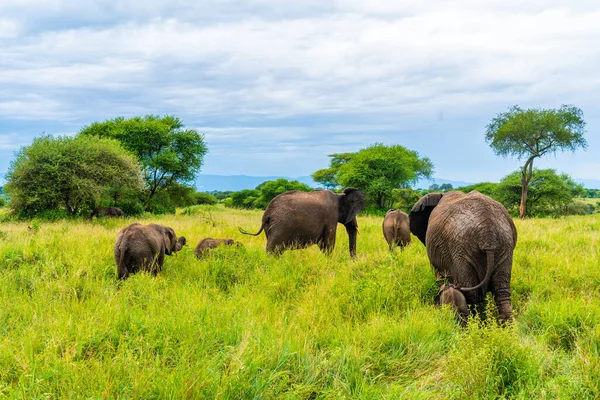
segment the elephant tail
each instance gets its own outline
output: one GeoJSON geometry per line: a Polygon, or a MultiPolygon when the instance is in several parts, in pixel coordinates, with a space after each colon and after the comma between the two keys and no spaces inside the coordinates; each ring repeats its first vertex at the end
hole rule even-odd
{"type": "Polygon", "coordinates": [[[240,227],[238,227],[239,231],[243,234],[251,235],[254,236],[258,236],[264,229],[265,225],[267,221],[263,220],[260,229],[257,233],[251,233],[244,230],[240,227]]]}
{"type": "Polygon", "coordinates": [[[487,253],[487,269],[485,277],[482,282],[481,282],[477,285],[473,287],[466,288],[462,287],[458,288],[461,292],[476,290],[485,285],[487,285],[491,277],[491,275],[494,269],[494,250],[488,250],[487,253]]]}
{"type": "Polygon", "coordinates": [[[238,227],[239,231],[243,234],[255,236],[257,236],[263,231],[264,227],[264,225],[261,225],[260,230],[256,233],[252,233],[244,230],[240,227],[238,227]]]}

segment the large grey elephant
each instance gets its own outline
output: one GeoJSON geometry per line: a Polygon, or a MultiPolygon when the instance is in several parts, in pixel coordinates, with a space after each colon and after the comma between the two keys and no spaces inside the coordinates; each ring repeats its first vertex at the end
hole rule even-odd
{"type": "Polygon", "coordinates": [[[385,216],[382,225],[383,234],[389,246],[390,250],[393,250],[394,246],[398,246],[403,248],[409,244],[411,240],[410,236],[409,215],[400,210],[396,210],[390,209],[385,216]]]}
{"type": "Polygon", "coordinates": [[[355,258],[356,252],[356,243],[358,228],[356,217],[362,210],[364,206],[364,195],[356,188],[345,188],[341,194],[328,190],[319,190],[311,192],[291,191],[276,196],[268,205],[263,215],[261,228],[255,235],[239,228],[242,233],[257,236],[264,230],[267,238],[266,252],[279,254],[286,249],[294,249],[303,248],[317,244],[324,253],[329,254],[335,247],[337,223],[344,225],[348,234],[350,255],[355,258]]]}
{"type": "Polygon", "coordinates": [[[507,321],[511,319],[512,309],[510,298],[510,287],[513,253],[517,240],[516,228],[506,209],[498,202],[476,191],[467,194],[457,191],[444,193],[431,193],[421,198],[413,207],[410,214],[410,230],[426,246],[429,260],[439,274],[445,277],[463,293],[468,304],[477,306],[480,311],[484,309],[485,295],[489,291],[493,294],[498,310],[500,319],[507,321]]]}
{"type": "Polygon", "coordinates": [[[114,255],[117,266],[119,279],[125,279],[131,274],[141,270],[150,272],[154,275],[161,271],[165,254],[169,255],[180,250],[186,244],[186,240],[183,236],[178,238],[172,228],[166,226],[154,224],[144,225],[138,223],[134,223],[119,231],[114,248],[114,255]]]}
{"type": "Polygon", "coordinates": [[[90,216],[90,219],[94,217],[94,216],[98,217],[102,217],[106,216],[111,217],[117,217],[124,216],[125,214],[120,208],[116,207],[96,207],[92,212],[90,216]]]}

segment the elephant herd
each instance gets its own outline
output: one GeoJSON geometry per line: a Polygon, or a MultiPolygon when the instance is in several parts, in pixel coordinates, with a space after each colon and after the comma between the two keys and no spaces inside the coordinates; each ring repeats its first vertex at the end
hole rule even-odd
{"type": "MultiPolygon", "coordinates": [[[[453,307],[459,320],[464,323],[469,314],[484,311],[486,292],[491,292],[496,304],[500,320],[506,322],[511,320],[510,284],[513,252],[517,241],[516,228],[506,209],[498,202],[476,191],[466,194],[456,191],[442,193],[431,193],[424,196],[414,204],[409,215],[399,210],[388,210],[382,225],[383,233],[391,251],[397,246],[402,248],[409,245],[411,232],[425,245],[429,259],[437,274],[448,281],[441,286],[435,301],[439,304],[448,304],[453,307]]],[[[241,233],[257,236],[264,231],[267,239],[266,252],[278,254],[287,249],[300,249],[316,244],[326,254],[330,254],[335,246],[337,223],[344,225],[349,238],[349,255],[355,258],[358,227],[356,216],[363,210],[365,202],[363,194],[356,188],[345,188],[340,194],[325,189],[312,192],[290,191],[277,196],[266,207],[258,233],[251,233],[239,228],[241,233]]],[[[144,225],[135,223],[120,231],[113,249],[119,278],[123,280],[140,269],[156,274],[162,269],[164,257],[180,250],[186,243],[185,237],[177,237],[172,228],[156,224],[144,225]]],[[[231,239],[217,239],[207,238],[199,241],[194,254],[200,258],[211,249],[221,245],[242,245],[231,239]]]]}

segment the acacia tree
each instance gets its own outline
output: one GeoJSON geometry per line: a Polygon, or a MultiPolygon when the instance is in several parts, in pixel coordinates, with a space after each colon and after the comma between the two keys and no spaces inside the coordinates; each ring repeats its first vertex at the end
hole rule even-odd
{"type": "Polygon", "coordinates": [[[119,140],[125,148],[137,156],[141,164],[146,188],[146,202],[150,201],[157,192],[176,183],[191,183],[200,169],[207,149],[203,136],[193,129],[185,129],[181,120],[175,116],[169,115],[162,117],[154,115],[127,119],[120,117],[102,122],[95,122],[80,131],[78,135],[106,137],[119,140]]]}
{"type": "Polygon", "coordinates": [[[515,104],[506,112],[499,114],[487,125],[485,139],[489,143],[495,154],[505,157],[512,156],[525,161],[521,169],[521,196],[519,214],[521,219],[525,219],[528,188],[532,178],[534,159],[550,153],[567,150],[574,151],[580,147],[585,149],[588,145],[584,137],[585,129],[585,123],[582,110],[574,106],[564,105],[557,109],[522,109],[515,104]]]}
{"type": "Polygon", "coordinates": [[[433,165],[427,157],[421,157],[417,152],[407,149],[400,145],[385,146],[380,142],[354,153],[331,154],[331,164],[329,168],[317,171],[312,176],[315,181],[325,184],[324,180],[319,182],[320,177],[326,177],[328,185],[336,187],[354,187],[359,189],[365,194],[367,202],[381,209],[389,208],[393,204],[394,198],[392,194],[393,189],[407,187],[421,178],[430,178],[433,171],[433,165]]]}

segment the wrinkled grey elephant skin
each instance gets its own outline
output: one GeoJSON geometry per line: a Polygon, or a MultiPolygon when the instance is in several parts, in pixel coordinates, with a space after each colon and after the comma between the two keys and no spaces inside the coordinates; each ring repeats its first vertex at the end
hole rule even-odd
{"type": "Polygon", "coordinates": [[[205,238],[200,241],[197,245],[194,251],[195,256],[199,258],[207,254],[210,250],[215,248],[221,245],[230,246],[236,245],[237,246],[241,246],[242,244],[232,239],[223,239],[205,238]]]}
{"type": "Polygon", "coordinates": [[[484,308],[485,296],[488,291],[493,294],[501,320],[508,321],[512,319],[512,307],[510,299],[510,287],[513,253],[517,240],[516,228],[506,209],[498,202],[476,191],[466,194],[456,191],[444,193],[431,193],[421,198],[413,207],[410,214],[410,230],[426,246],[429,260],[439,274],[445,277],[463,293],[469,305],[476,305],[481,312],[484,308]]]}
{"type": "Polygon", "coordinates": [[[114,254],[119,279],[126,279],[131,274],[141,270],[150,272],[154,275],[161,271],[165,255],[169,255],[180,250],[186,244],[186,240],[183,236],[178,238],[172,228],[166,226],[154,224],[142,225],[138,223],[134,223],[123,229],[118,234],[114,248],[114,254]]]}
{"type": "Polygon", "coordinates": [[[358,229],[356,215],[360,213],[364,206],[364,195],[356,188],[345,188],[341,194],[328,190],[319,190],[311,192],[291,191],[278,195],[268,205],[263,215],[260,230],[254,234],[247,232],[240,228],[241,233],[257,236],[264,230],[267,239],[266,252],[280,254],[283,250],[305,248],[316,243],[325,254],[331,253],[335,246],[337,223],[344,224],[349,237],[349,249],[351,257],[356,257],[356,241],[358,229]]]}
{"type": "Polygon", "coordinates": [[[411,242],[410,233],[409,215],[400,210],[394,210],[392,209],[387,212],[384,218],[382,225],[383,234],[391,251],[396,247],[405,248],[411,242]]]}
{"type": "Polygon", "coordinates": [[[95,216],[99,218],[102,217],[121,217],[125,215],[125,214],[120,208],[116,207],[96,207],[92,212],[89,218],[93,218],[95,216]]]}

